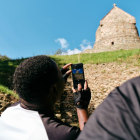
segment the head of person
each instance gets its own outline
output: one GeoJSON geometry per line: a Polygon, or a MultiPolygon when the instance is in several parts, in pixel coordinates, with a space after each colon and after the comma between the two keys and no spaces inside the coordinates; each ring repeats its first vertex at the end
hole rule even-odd
{"type": "Polygon", "coordinates": [[[56,63],[49,57],[44,55],[40,55],[40,56],[31,57],[31,58],[25,60],[16,68],[13,79],[13,83],[14,89],[21,99],[31,104],[41,106],[45,105],[49,107],[52,107],[60,96],[63,91],[64,87],[64,83],[63,80],[62,75],[56,63]]]}

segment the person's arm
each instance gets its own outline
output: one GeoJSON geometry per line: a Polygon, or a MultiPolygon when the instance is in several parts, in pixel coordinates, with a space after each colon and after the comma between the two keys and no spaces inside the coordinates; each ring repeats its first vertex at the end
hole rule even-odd
{"type": "Polygon", "coordinates": [[[78,84],[78,88],[77,92],[74,88],[73,90],[74,94],[74,98],[77,112],[79,124],[80,130],[83,130],[84,126],[87,121],[89,116],[88,115],[88,110],[87,110],[89,102],[91,98],[90,88],[89,90],[88,86],[87,81],[85,81],[84,90],[82,90],[82,88],[81,84],[78,84]]]}
{"type": "MultiPolygon", "coordinates": [[[[89,90],[87,81],[85,81],[84,88],[83,90],[81,84],[78,84],[78,88],[77,90],[73,89],[74,95],[74,99],[76,107],[78,118],[80,129],[81,130],[83,130],[84,126],[88,119],[88,110],[87,112],[88,105],[90,101],[91,97],[90,88],[89,90]]],[[[72,70],[69,70],[70,65],[71,67],[71,63],[67,64],[64,66],[63,67],[61,70],[63,77],[65,81],[66,82],[69,75],[70,75],[71,71],[72,70]]]]}
{"type": "Polygon", "coordinates": [[[80,130],[83,130],[84,126],[88,119],[88,111],[85,109],[81,109],[77,108],[77,112],[79,124],[80,130]]]}

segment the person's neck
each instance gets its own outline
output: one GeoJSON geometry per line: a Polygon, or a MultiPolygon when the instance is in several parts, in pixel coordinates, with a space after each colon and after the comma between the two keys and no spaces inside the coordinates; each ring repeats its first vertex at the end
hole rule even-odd
{"type": "Polygon", "coordinates": [[[43,105],[41,105],[33,104],[26,101],[22,99],[20,99],[20,104],[22,108],[29,110],[33,110],[41,112],[47,112],[51,114],[54,114],[54,112],[52,108],[51,109],[49,105],[49,107],[46,105],[41,104],[43,105]]]}

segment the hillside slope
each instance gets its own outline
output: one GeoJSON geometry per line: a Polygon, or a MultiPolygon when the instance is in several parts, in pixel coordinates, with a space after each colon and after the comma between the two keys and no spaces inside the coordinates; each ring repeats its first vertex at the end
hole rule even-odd
{"type": "MultiPolygon", "coordinates": [[[[95,54],[84,54],[68,56],[51,56],[58,64],[60,66],[70,62],[73,63],[84,62],[85,76],[88,81],[89,85],[91,89],[92,94],[92,98],[90,103],[89,108],[90,113],[92,113],[96,107],[100,104],[109,93],[112,89],[121,84],[127,80],[136,76],[140,75],[140,50],[136,49],[137,50],[130,50],[126,51],[122,50],[120,51],[103,53],[95,54]]],[[[8,87],[11,88],[12,75],[16,67],[20,62],[24,60],[25,59],[19,59],[15,60],[7,60],[5,61],[1,60],[0,63],[0,86],[0,99],[0,113],[9,105],[17,101],[17,97],[16,99],[13,95],[6,95],[10,92],[11,93],[8,89],[8,87]]],[[[76,111],[74,107],[73,100],[73,95],[71,90],[72,84],[72,80],[70,76],[66,85],[65,91],[61,98],[61,101],[56,104],[56,116],[63,120],[63,121],[71,123],[73,125],[77,125],[77,120],[76,111]]]]}
{"type": "MultiPolygon", "coordinates": [[[[91,113],[95,110],[95,109],[107,96],[110,92],[112,90],[116,87],[120,85],[127,80],[140,75],[140,66],[136,66],[131,64],[121,63],[121,64],[114,62],[113,63],[93,64],[85,64],[84,66],[85,72],[85,76],[88,81],[90,89],[91,89],[92,97],[89,107],[90,114],[91,113]]],[[[70,78],[69,77],[67,85],[65,89],[65,93],[62,95],[61,102],[60,107],[59,105],[60,112],[57,112],[57,115],[62,119],[67,122],[76,124],[77,123],[77,119],[76,112],[75,108],[73,108],[74,104],[73,103],[73,95],[71,90],[72,84],[72,79],[70,78]]]]}

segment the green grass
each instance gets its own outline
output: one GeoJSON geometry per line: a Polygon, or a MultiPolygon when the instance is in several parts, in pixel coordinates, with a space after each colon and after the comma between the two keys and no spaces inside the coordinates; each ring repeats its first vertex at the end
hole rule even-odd
{"type": "Polygon", "coordinates": [[[15,69],[20,63],[21,62],[25,59],[20,59],[12,60],[8,59],[10,60],[1,60],[0,58],[0,84],[5,86],[11,89],[12,87],[12,82],[13,74],[15,70],[15,69]]]}
{"type": "MultiPolygon", "coordinates": [[[[51,56],[50,57],[55,60],[57,64],[61,67],[61,66],[66,64],[69,63],[76,63],[93,64],[108,63],[113,62],[124,63],[128,63],[134,65],[140,66],[140,49],[134,49],[132,50],[122,50],[110,52],[94,53],[90,54],[86,54],[68,55],[63,56],[59,55],[55,55],[51,56]]],[[[13,93],[13,92],[8,90],[8,89],[12,89],[12,80],[13,74],[15,70],[15,68],[26,58],[22,59],[24,58],[20,59],[13,60],[7,59],[0,59],[0,91],[5,91],[5,93],[13,93]]]]}
{"type": "Polygon", "coordinates": [[[9,94],[13,96],[18,99],[18,95],[8,88],[2,85],[0,85],[0,93],[9,94]]]}
{"type": "Polygon", "coordinates": [[[59,55],[52,56],[52,57],[59,65],[63,65],[67,63],[81,63],[79,62],[86,64],[98,64],[102,63],[117,62],[126,62],[130,63],[134,61],[130,61],[135,59],[139,65],[140,53],[140,49],[135,49],[133,50],[122,50],[110,52],[95,53],[87,54],[68,55],[63,56],[59,55]]]}

